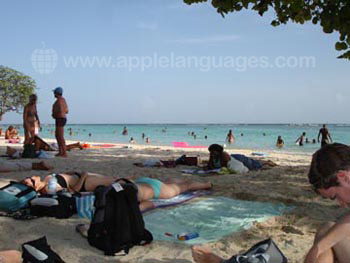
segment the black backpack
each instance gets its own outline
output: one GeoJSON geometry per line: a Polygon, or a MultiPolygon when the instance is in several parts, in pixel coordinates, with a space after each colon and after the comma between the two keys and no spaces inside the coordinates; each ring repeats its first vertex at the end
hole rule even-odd
{"type": "Polygon", "coordinates": [[[30,214],[34,216],[43,217],[53,217],[61,219],[68,218],[77,213],[76,203],[75,198],[70,193],[64,192],[58,192],[55,196],[49,195],[42,195],[34,199],[30,203],[30,214]]]}
{"type": "Polygon", "coordinates": [[[88,232],[88,241],[90,245],[104,251],[104,255],[113,256],[122,250],[127,254],[134,245],[141,245],[151,243],[153,239],[152,235],[145,227],[144,221],[140,210],[137,195],[137,186],[128,180],[124,179],[119,179],[113,184],[107,187],[103,186],[99,186],[96,188],[94,193],[96,198],[94,203],[95,211],[88,232]],[[120,184],[116,182],[123,180],[126,184],[120,184]]]}
{"type": "Polygon", "coordinates": [[[26,144],[22,147],[24,148],[22,155],[22,158],[36,158],[36,154],[37,156],[35,149],[35,145],[33,144],[26,144]]]}
{"type": "Polygon", "coordinates": [[[60,256],[51,249],[47,242],[46,237],[44,237],[28,242],[24,243],[22,246],[22,255],[23,263],[65,263],[60,257],[60,256]]]}

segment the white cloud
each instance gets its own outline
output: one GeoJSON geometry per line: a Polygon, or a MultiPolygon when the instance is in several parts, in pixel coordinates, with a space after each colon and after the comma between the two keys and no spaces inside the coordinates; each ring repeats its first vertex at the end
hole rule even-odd
{"type": "Polygon", "coordinates": [[[158,29],[158,24],[156,23],[152,23],[138,22],[137,25],[138,28],[147,30],[152,31],[154,31],[158,29]]]}
{"type": "Polygon", "coordinates": [[[212,43],[231,42],[233,42],[239,39],[239,36],[235,35],[219,35],[215,36],[206,37],[192,38],[186,38],[171,40],[167,40],[166,42],[170,43],[189,44],[193,44],[212,43]]]}

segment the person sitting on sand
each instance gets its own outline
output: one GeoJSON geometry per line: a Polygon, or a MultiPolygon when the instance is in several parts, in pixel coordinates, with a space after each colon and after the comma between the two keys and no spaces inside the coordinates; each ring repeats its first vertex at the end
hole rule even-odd
{"type": "Polygon", "coordinates": [[[281,136],[280,137],[279,135],[276,143],[276,147],[281,148],[284,146],[284,141],[281,136]]]}
{"type": "Polygon", "coordinates": [[[19,139],[18,134],[18,132],[11,124],[6,131],[5,134],[5,139],[9,140],[10,139],[19,139]]]}
{"type": "Polygon", "coordinates": [[[131,137],[129,143],[133,144],[137,143],[136,142],[133,137],[131,137]]]}
{"type": "Polygon", "coordinates": [[[227,166],[228,163],[231,159],[230,155],[226,152],[225,152],[223,147],[221,145],[215,144],[211,144],[208,149],[210,154],[210,155],[207,168],[210,170],[212,169],[216,169],[224,167],[228,167],[227,166]]]}
{"type": "Polygon", "coordinates": [[[26,162],[18,162],[4,160],[0,160],[0,172],[14,172],[18,171],[37,170],[50,170],[53,168],[45,162],[44,161],[40,162],[32,162],[34,163],[26,162]]]}
{"type": "Polygon", "coordinates": [[[151,142],[150,138],[148,136],[145,141],[147,143],[145,144],[150,144],[151,142]]]}
{"type": "MultiPolygon", "coordinates": [[[[334,143],[325,145],[313,155],[308,177],[309,181],[316,193],[327,199],[337,200],[342,207],[347,207],[350,203],[350,147],[344,144],[334,143]]],[[[347,215],[336,222],[329,222],[322,226],[316,233],[314,242],[305,259],[304,263],[317,263],[321,262],[328,263],[346,263],[350,262],[350,215],[347,215]]]]}

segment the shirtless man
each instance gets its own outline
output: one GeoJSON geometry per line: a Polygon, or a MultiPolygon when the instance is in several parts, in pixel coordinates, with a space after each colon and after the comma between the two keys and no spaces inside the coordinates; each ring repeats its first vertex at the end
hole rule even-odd
{"type": "Polygon", "coordinates": [[[63,90],[61,87],[57,87],[54,91],[54,95],[56,99],[55,103],[53,104],[52,115],[56,122],[56,127],[55,134],[58,146],[59,146],[59,153],[55,156],[66,157],[67,157],[65,141],[64,136],[64,127],[67,121],[66,116],[68,113],[68,108],[67,104],[65,100],[62,96],[63,92],[63,90]]]}
{"type": "Polygon", "coordinates": [[[40,128],[40,121],[37,112],[36,104],[37,102],[37,95],[33,94],[29,96],[29,103],[24,107],[23,118],[24,133],[25,137],[24,144],[29,144],[33,143],[34,135],[35,137],[35,133],[36,123],[40,128]]]}
{"type": "Polygon", "coordinates": [[[326,124],[324,124],[322,128],[320,130],[318,136],[318,142],[320,142],[320,137],[322,134],[321,141],[321,147],[322,147],[328,144],[329,142],[332,143],[332,139],[330,134],[327,128],[326,129],[326,124]]]}

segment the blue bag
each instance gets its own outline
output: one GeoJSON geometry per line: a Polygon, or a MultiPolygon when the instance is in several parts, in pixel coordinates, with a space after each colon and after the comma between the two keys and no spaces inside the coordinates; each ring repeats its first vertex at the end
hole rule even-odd
{"type": "Polygon", "coordinates": [[[0,189],[0,211],[11,212],[15,212],[25,207],[29,204],[29,201],[35,198],[37,194],[35,190],[32,188],[21,183],[15,182],[9,182],[11,183],[1,188],[0,189]]]}

